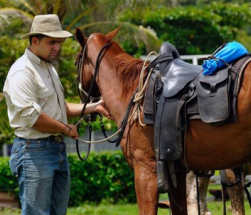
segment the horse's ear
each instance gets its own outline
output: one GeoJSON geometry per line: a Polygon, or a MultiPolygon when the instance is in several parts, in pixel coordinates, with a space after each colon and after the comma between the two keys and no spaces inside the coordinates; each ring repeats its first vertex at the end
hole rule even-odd
{"type": "Polygon", "coordinates": [[[81,46],[83,48],[85,45],[87,41],[87,39],[79,28],[76,28],[75,33],[75,37],[81,46]]]}
{"type": "Polygon", "coordinates": [[[112,40],[116,35],[119,30],[120,30],[121,26],[118,27],[118,28],[112,31],[107,34],[106,35],[106,36],[109,41],[113,41],[112,40]]]}

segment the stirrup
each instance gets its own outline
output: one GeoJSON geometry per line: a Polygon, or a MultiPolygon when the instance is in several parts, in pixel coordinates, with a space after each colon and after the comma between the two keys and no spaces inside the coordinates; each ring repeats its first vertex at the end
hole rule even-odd
{"type": "Polygon", "coordinates": [[[167,193],[168,187],[168,180],[166,172],[167,169],[164,162],[162,161],[158,161],[157,164],[157,176],[158,188],[158,192],[161,193],[167,193]]]}

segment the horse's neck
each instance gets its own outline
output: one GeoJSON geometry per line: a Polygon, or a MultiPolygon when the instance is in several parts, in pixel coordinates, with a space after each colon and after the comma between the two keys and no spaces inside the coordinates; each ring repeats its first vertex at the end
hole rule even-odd
{"type": "MultiPolygon", "coordinates": [[[[118,126],[121,122],[123,118],[128,105],[131,98],[131,92],[129,92],[125,94],[125,92],[123,92],[123,88],[120,86],[124,83],[121,83],[121,79],[119,78],[117,73],[116,68],[110,67],[106,67],[101,69],[104,71],[100,71],[99,76],[99,84],[101,91],[102,97],[107,106],[115,120],[118,126]]],[[[133,93],[133,88],[132,91],[133,93]]]]}

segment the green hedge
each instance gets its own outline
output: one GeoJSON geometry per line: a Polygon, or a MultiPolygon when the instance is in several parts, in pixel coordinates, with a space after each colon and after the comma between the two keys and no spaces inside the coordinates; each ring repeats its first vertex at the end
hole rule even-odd
{"type": "MultiPolygon", "coordinates": [[[[121,151],[109,151],[97,153],[92,152],[86,162],[81,162],[76,154],[72,154],[68,155],[71,169],[71,189],[69,206],[76,206],[81,204],[84,202],[93,202],[98,203],[104,200],[113,203],[119,202],[134,203],[136,202],[136,198],[134,186],[134,176],[133,171],[127,164],[121,151]]],[[[17,179],[11,174],[8,162],[10,158],[6,157],[0,157],[0,191],[9,191],[18,193],[18,186],[17,179]]]]}

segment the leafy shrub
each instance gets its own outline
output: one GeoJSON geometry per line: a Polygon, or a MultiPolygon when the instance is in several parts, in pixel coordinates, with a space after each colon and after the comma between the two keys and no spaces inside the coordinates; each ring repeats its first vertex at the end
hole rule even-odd
{"type": "Polygon", "coordinates": [[[119,201],[128,202],[136,202],[134,187],[133,172],[130,168],[126,162],[122,152],[118,151],[110,151],[106,152],[102,152],[98,153],[92,152],[86,162],[80,162],[76,154],[69,155],[69,159],[71,167],[71,172],[72,180],[70,201],[70,205],[78,205],[84,201],[99,202],[105,199],[112,203],[115,203],[119,201]]]}
{"type": "Polygon", "coordinates": [[[0,157],[0,179],[1,177],[0,184],[0,191],[8,191],[12,192],[17,193],[18,189],[17,178],[14,176],[12,174],[9,167],[9,157],[0,157]]]}

